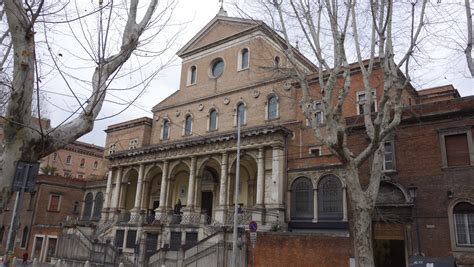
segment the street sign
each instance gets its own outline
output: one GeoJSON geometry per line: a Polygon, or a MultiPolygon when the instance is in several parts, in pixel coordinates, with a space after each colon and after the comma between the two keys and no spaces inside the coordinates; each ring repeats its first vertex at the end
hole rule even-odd
{"type": "Polygon", "coordinates": [[[250,232],[250,241],[252,242],[256,242],[257,238],[257,232],[250,232]]]}
{"type": "Polygon", "coordinates": [[[257,228],[257,223],[255,221],[251,221],[249,224],[249,230],[252,232],[256,232],[258,227],[257,228]]]}
{"type": "Polygon", "coordinates": [[[23,188],[25,192],[33,192],[35,188],[36,181],[39,169],[39,163],[23,162],[19,161],[16,166],[12,188],[12,191],[18,192],[23,188]],[[23,180],[26,178],[26,181],[23,180]]]}

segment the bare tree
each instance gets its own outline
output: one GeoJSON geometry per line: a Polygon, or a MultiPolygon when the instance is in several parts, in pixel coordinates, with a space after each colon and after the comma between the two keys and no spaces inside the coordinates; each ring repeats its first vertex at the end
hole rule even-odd
{"type": "MultiPolygon", "coordinates": [[[[131,59],[132,54],[140,54],[150,56],[152,52],[144,50],[143,45],[161,37],[169,22],[175,5],[175,1],[162,2],[157,0],[151,0],[145,5],[139,5],[139,0],[123,1],[115,1],[99,0],[94,9],[86,15],[99,16],[97,24],[91,27],[82,22],[86,16],[78,13],[76,17],[71,17],[65,12],[70,5],[77,10],[80,4],[69,1],[61,2],[40,0],[4,0],[2,12],[7,17],[9,31],[5,34],[11,42],[11,53],[12,59],[11,72],[5,84],[9,92],[8,104],[3,118],[5,122],[4,131],[4,149],[0,159],[0,188],[5,192],[11,187],[16,161],[36,162],[42,157],[64,147],[92,130],[108,94],[112,90],[110,86],[113,80],[121,75],[119,71],[124,69],[124,64],[131,59]],[[37,116],[41,119],[42,115],[39,105],[41,86],[39,51],[40,42],[47,45],[45,54],[50,54],[50,65],[66,80],[67,74],[61,67],[52,51],[48,37],[51,30],[48,26],[52,23],[68,24],[74,22],[80,22],[80,27],[70,29],[69,34],[79,41],[79,35],[89,38],[76,46],[85,50],[94,66],[92,78],[88,83],[90,94],[85,98],[79,97],[71,84],[66,81],[63,91],[68,92],[76,99],[77,110],[70,115],[68,119],[55,128],[45,129],[41,123],[37,126],[32,126],[32,106],[38,106],[37,116]],[[122,24],[113,22],[113,18],[124,22],[122,24]],[[111,34],[115,30],[119,31],[118,35],[111,34]],[[40,33],[44,34],[43,40],[39,38],[40,33]],[[146,34],[147,29],[154,32],[146,34]]],[[[162,38],[161,43],[170,43],[174,40],[162,38]]],[[[164,51],[153,54],[160,56],[164,51]]]]}
{"type": "Polygon", "coordinates": [[[264,6],[263,10],[269,10],[272,27],[282,35],[286,43],[284,51],[293,69],[292,77],[302,89],[301,103],[305,116],[310,122],[316,138],[336,155],[342,164],[343,176],[346,182],[351,214],[350,229],[357,266],[374,266],[372,242],[372,216],[382,174],[383,154],[383,143],[400,122],[403,104],[402,94],[409,81],[408,66],[424,24],[424,15],[427,1],[412,1],[406,8],[410,18],[404,46],[396,48],[394,34],[394,13],[398,7],[392,0],[350,1],[328,0],[263,0],[259,3],[264,6]],[[367,135],[370,140],[367,146],[359,153],[352,150],[347,143],[348,134],[343,105],[349,100],[348,93],[351,87],[352,68],[349,63],[351,54],[357,63],[362,76],[366,99],[363,110],[363,118],[367,135]],[[299,46],[304,45],[306,55],[313,58],[318,69],[316,74],[317,85],[321,93],[315,94],[308,81],[308,74],[298,62],[296,49],[292,49],[291,42],[294,37],[299,38],[299,46]],[[374,88],[372,82],[376,75],[375,68],[381,68],[383,75],[383,93],[378,102],[378,112],[374,113],[371,107],[374,103],[372,95],[374,88]],[[368,161],[370,166],[370,175],[367,185],[363,182],[359,172],[362,165],[368,161]],[[325,118],[326,127],[323,131],[318,123],[316,114],[322,110],[325,118]],[[315,100],[321,101],[321,106],[312,105],[315,100]],[[405,75],[399,70],[405,69],[405,75]]]}
{"type": "Polygon", "coordinates": [[[471,8],[470,1],[471,0],[465,0],[465,6],[467,22],[467,45],[465,51],[468,68],[472,77],[474,78],[474,61],[473,55],[474,33],[474,27],[472,17],[473,12],[471,8]]]}

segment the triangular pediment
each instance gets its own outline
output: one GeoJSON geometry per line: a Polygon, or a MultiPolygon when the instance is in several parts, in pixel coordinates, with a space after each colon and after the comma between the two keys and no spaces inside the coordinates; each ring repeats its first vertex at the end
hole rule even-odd
{"type": "Polygon", "coordinates": [[[246,19],[217,16],[212,20],[197,34],[182,48],[176,54],[181,57],[181,56],[209,45],[218,43],[218,41],[234,36],[258,25],[258,22],[256,21],[246,19]]]}

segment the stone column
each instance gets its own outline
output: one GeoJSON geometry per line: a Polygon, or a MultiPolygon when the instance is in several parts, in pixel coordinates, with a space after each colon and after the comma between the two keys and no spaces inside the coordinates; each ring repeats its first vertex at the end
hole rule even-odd
{"type": "Polygon", "coordinates": [[[315,189],[313,189],[314,194],[313,195],[313,213],[314,211],[313,220],[311,220],[315,223],[318,222],[318,191],[316,187],[315,189]]]}
{"type": "Polygon", "coordinates": [[[196,166],[196,157],[192,156],[191,159],[190,171],[188,185],[187,204],[185,208],[184,210],[183,208],[183,217],[181,223],[184,224],[193,224],[199,222],[199,218],[194,218],[196,217],[194,213],[195,195],[196,166]]]}
{"type": "Polygon", "coordinates": [[[104,205],[102,210],[102,214],[101,219],[103,222],[108,220],[109,216],[111,200],[112,183],[113,179],[113,170],[112,168],[108,171],[107,180],[107,185],[105,194],[104,205]]]}
{"type": "Polygon", "coordinates": [[[265,164],[264,166],[265,160],[264,155],[265,153],[264,148],[259,148],[258,156],[257,169],[257,183],[256,204],[259,205],[264,205],[264,193],[265,187],[264,189],[265,169],[265,164]]]}
{"type": "Polygon", "coordinates": [[[346,191],[346,187],[343,187],[343,221],[347,222],[348,218],[347,217],[347,204],[346,191]]]}
{"type": "Polygon", "coordinates": [[[139,168],[138,177],[136,189],[136,193],[135,198],[134,207],[131,211],[131,221],[134,222],[138,222],[140,211],[140,207],[142,195],[143,178],[144,174],[145,165],[140,163],[139,168]]]}
{"type": "Polygon", "coordinates": [[[119,208],[120,193],[121,189],[122,171],[122,167],[119,167],[116,174],[115,186],[113,191],[112,202],[112,211],[117,211],[119,208]]]}
{"type": "Polygon", "coordinates": [[[263,147],[262,147],[258,149],[257,164],[257,181],[256,190],[257,188],[256,197],[256,206],[257,212],[252,215],[253,219],[254,220],[258,222],[262,222],[264,211],[263,213],[264,205],[264,193],[265,187],[264,189],[265,169],[265,151],[263,147]]]}
{"type": "Polygon", "coordinates": [[[284,151],[282,145],[276,145],[272,147],[272,183],[269,187],[271,191],[271,203],[265,203],[266,207],[276,209],[278,212],[278,217],[273,219],[280,221],[284,220],[284,202],[283,204],[284,182],[283,180],[284,176],[284,163],[285,165],[284,156],[284,151]]]}
{"type": "Polygon", "coordinates": [[[226,222],[225,221],[226,210],[227,202],[227,194],[228,166],[228,153],[223,151],[222,156],[221,173],[219,189],[219,205],[216,209],[215,214],[216,220],[222,223],[226,222]]]}
{"type": "Polygon", "coordinates": [[[191,160],[190,172],[189,176],[188,191],[187,202],[187,206],[186,208],[190,211],[194,210],[194,201],[195,189],[196,163],[196,157],[192,157],[191,160]]]}
{"type": "Polygon", "coordinates": [[[168,180],[168,169],[169,163],[166,159],[163,163],[162,176],[161,180],[160,197],[160,202],[159,206],[155,211],[155,218],[156,220],[160,220],[162,216],[162,214],[166,213],[167,184],[168,180]]]}

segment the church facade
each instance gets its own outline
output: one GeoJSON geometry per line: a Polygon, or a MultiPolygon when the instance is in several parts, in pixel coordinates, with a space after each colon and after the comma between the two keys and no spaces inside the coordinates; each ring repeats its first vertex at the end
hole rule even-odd
{"type": "MultiPolygon", "coordinates": [[[[296,254],[304,252],[304,235],[325,241],[311,247],[316,251],[326,248],[328,253],[339,253],[337,246],[329,250],[331,242],[344,243],[345,254],[322,266],[350,265],[351,259],[348,203],[345,184],[337,158],[315,138],[300,106],[301,92],[289,77],[290,66],[283,52],[287,48],[282,39],[262,22],[229,17],[222,11],[178,52],[182,65],[179,90],[152,108],[154,118],[141,118],[109,126],[107,130],[106,152],[109,162],[108,177],[101,222],[92,235],[100,241],[110,242],[132,261],[153,266],[166,263],[176,265],[209,260],[209,256],[192,250],[203,243],[219,244],[230,240],[228,231],[233,223],[235,203],[239,206],[238,224],[248,231],[248,222],[255,221],[263,234],[256,249],[241,253],[241,265],[256,263],[260,266],[275,265],[270,260],[289,258],[287,252],[300,249],[296,254]],[[240,168],[237,170],[237,132],[240,124],[240,168]],[[283,246],[291,239],[300,240],[277,252],[273,239],[283,246]],[[233,200],[237,186],[238,204],[233,200]],[[239,171],[240,183],[235,182],[239,171]]],[[[473,178],[474,157],[472,143],[472,98],[460,98],[456,90],[449,86],[417,91],[408,85],[404,92],[405,113],[401,126],[384,145],[384,172],[374,220],[374,245],[376,253],[382,255],[379,266],[407,266],[412,255],[451,258],[470,265],[474,235],[471,228],[474,183],[467,179],[462,186],[450,183],[426,188],[426,169],[419,166],[428,165],[441,177],[454,166],[463,169],[451,175],[473,178]],[[434,149],[430,159],[420,156],[406,133],[414,134],[418,131],[435,133],[423,149],[434,149]],[[447,193],[448,199],[432,208],[429,195],[447,193]],[[439,231],[442,245],[434,249],[431,240],[435,235],[429,230],[440,226],[439,231]],[[387,252],[399,261],[389,263],[382,260],[387,252]],[[446,142],[467,153],[456,155],[446,142]],[[453,115],[457,123],[446,124],[453,115]],[[464,111],[452,115],[452,109],[464,111]],[[418,125],[412,121],[417,115],[418,125]]],[[[356,148],[366,142],[360,117],[366,98],[357,65],[352,67],[352,86],[343,109],[347,117],[350,146],[356,148]]],[[[373,84],[374,112],[383,89],[383,73],[377,69],[373,84]]],[[[316,67],[295,49],[299,64],[310,72],[316,71],[316,67]]],[[[320,93],[316,77],[308,76],[314,100],[320,93]]],[[[318,126],[325,128],[324,114],[317,112],[318,126]]],[[[223,255],[214,257],[217,266],[228,260],[223,255]]],[[[311,262],[313,253],[306,253],[300,258],[311,262]]],[[[241,242],[248,245],[249,241],[243,232],[241,242]]]]}

